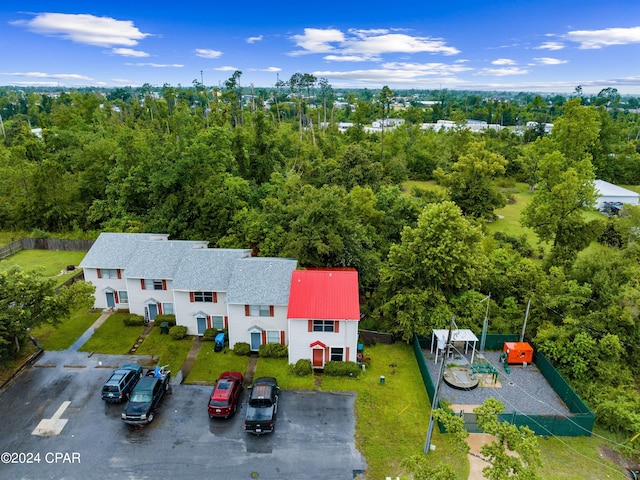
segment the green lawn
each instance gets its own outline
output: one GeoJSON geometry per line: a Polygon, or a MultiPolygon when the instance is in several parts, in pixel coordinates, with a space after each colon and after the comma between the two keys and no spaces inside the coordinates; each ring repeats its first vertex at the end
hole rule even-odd
{"type": "Polygon", "coordinates": [[[41,273],[44,277],[56,279],[56,285],[61,285],[67,280],[77,273],[77,271],[61,274],[69,264],[77,266],[85,256],[87,252],[79,251],[60,251],[38,250],[22,250],[4,259],[0,260],[0,268],[7,268],[13,265],[18,265],[24,270],[35,270],[41,273]]]}
{"type": "Polygon", "coordinates": [[[160,327],[154,327],[150,333],[137,350],[135,354],[153,356],[158,358],[158,365],[167,365],[175,377],[182,366],[192,345],[194,337],[188,336],[180,340],[176,340],[168,334],[160,334],[160,327]]]}
{"type": "Polygon", "coordinates": [[[226,371],[236,371],[245,375],[249,360],[248,356],[240,356],[227,349],[221,352],[213,352],[214,342],[203,342],[197,358],[185,381],[187,383],[192,383],[213,385],[213,384],[220,374],[226,371]]]}
{"type": "Polygon", "coordinates": [[[96,331],[80,349],[80,351],[101,353],[104,354],[127,354],[138,338],[143,331],[145,327],[124,327],[121,314],[112,314],[96,331]]]}
{"type": "Polygon", "coordinates": [[[63,321],[57,325],[45,324],[33,329],[31,333],[39,342],[45,350],[63,350],[68,348],[98,319],[101,314],[100,312],[91,311],[91,305],[86,306],[72,313],[70,318],[63,321]]]}

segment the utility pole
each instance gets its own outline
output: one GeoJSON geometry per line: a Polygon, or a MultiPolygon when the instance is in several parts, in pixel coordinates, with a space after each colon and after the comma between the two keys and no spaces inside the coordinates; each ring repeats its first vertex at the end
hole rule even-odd
{"type": "Polygon", "coordinates": [[[488,324],[488,313],[491,294],[490,292],[489,295],[482,300],[480,301],[482,302],[486,300],[487,302],[486,309],[481,338],[480,347],[480,351],[484,353],[487,332],[488,324]]]}
{"type": "Polygon", "coordinates": [[[424,449],[424,454],[431,452],[431,440],[433,432],[434,424],[433,412],[437,407],[438,403],[439,389],[444,376],[445,362],[445,356],[450,347],[452,339],[452,333],[455,323],[455,315],[452,315],[448,335],[447,341],[445,345],[445,349],[441,359],[438,381],[435,388],[431,409],[430,419],[424,449]]]}
{"type": "Polygon", "coordinates": [[[530,306],[531,300],[529,299],[526,310],[525,317],[521,334],[520,339],[521,344],[524,340],[524,336],[526,328],[527,321],[529,313],[530,306]]]}

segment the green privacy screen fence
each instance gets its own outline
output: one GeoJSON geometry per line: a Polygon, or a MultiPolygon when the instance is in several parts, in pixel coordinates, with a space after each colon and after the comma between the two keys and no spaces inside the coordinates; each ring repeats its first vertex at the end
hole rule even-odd
{"type": "MultiPolygon", "coordinates": [[[[515,412],[500,415],[498,420],[521,426],[527,426],[538,435],[559,436],[590,436],[595,422],[595,416],[576,393],[562,377],[542,353],[534,352],[533,362],[554,391],[565,404],[571,413],[570,415],[526,415],[515,412]]],[[[435,391],[435,383],[436,379],[432,379],[426,362],[424,351],[428,351],[430,347],[430,339],[414,335],[414,351],[425,387],[432,402],[435,391]]],[[[487,334],[485,344],[486,350],[501,350],[504,342],[519,341],[518,335],[487,334]]],[[[462,413],[466,430],[471,433],[482,433],[477,424],[475,414],[471,413],[462,413]]],[[[440,424],[440,430],[444,431],[444,427],[440,424]]],[[[439,402],[439,407],[443,406],[439,402]]]]}

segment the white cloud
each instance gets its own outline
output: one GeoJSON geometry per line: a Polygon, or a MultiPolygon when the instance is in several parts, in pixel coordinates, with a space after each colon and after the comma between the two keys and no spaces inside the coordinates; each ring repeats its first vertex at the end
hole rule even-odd
{"type": "Polygon", "coordinates": [[[263,39],[263,35],[261,35],[257,36],[249,37],[246,39],[246,43],[251,44],[262,41],[263,39]]]}
{"type": "Polygon", "coordinates": [[[438,85],[443,84],[455,86],[465,82],[455,75],[472,69],[460,63],[447,64],[435,62],[431,63],[388,62],[375,69],[363,69],[347,71],[321,71],[312,73],[317,77],[329,78],[337,87],[342,82],[349,82],[363,86],[380,84],[418,87],[428,85],[438,85]]]}
{"type": "Polygon", "coordinates": [[[540,58],[535,58],[533,59],[537,64],[542,65],[558,65],[568,63],[568,62],[569,61],[560,59],[548,57],[538,57],[540,58]]]}
{"type": "Polygon", "coordinates": [[[568,32],[565,36],[566,39],[580,44],[579,49],[598,49],[609,46],[618,45],[623,45],[640,43],[640,27],[631,27],[629,28],[610,28],[598,30],[577,30],[568,32]]]}
{"type": "Polygon", "coordinates": [[[442,39],[427,37],[413,36],[402,33],[394,33],[386,29],[368,30],[349,30],[347,34],[337,29],[323,29],[305,28],[303,35],[295,35],[290,37],[300,49],[289,53],[293,56],[328,53],[333,54],[329,59],[336,61],[343,61],[347,57],[351,56],[360,62],[362,58],[378,59],[380,55],[387,53],[436,53],[444,55],[454,55],[460,53],[458,49],[448,46],[442,39]]]}
{"type": "Polygon", "coordinates": [[[232,66],[223,66],[212,69],[212,70],[224,72],[229,71],[234,71],[241,70],[237,68],[232,66]]]}
{"type": "Polygon", "coordinates": [[[371,86],[386,84],[385,85],[411,86],[418,88],[427,86],[458,85],[465,83],[464,81],[454,76],[431,77],[419,71],[380,69],[362,69],[364,70],[341,71],[317,71],[312,74],[318,78],[322,77],[331,79],[332,84],[338,87],[350,85],[371,86]]]}
{"type": "Polygon", "coordinates": [[[101,17],[85,14],[42,13],[36,15],[33,19],[26,21],[15,21],[10,24],[17,26],[23,26],[32,32],[49,36],[60,37],[78,43],[103,47],[122,46],[134,46],[151,34],[143,33],[130,21],[123,21],[108,17],[101,17]]]}
{"type": "Polygon", "coordinates": [[[499,58],[501,59],[497,59],[491,62],[494,65],[515,65],[516,63],[514,60],[505,58],[499,58]]]}
{"type": "Polygon", "coordinates": [[[504,68],[486,68],[479,71],[473,75],[484,76],[499,76],[520,75],[529,73],[529,70],[516,67],[508,67],[504,68]]]}
{"type": "Polygon", "coordinates": [[[545,42],[540,45],[536,47],[533,48],[536,49],[544,49],[553,51],[560,50],[565,48],[565,46],[563,43],[554,41],[548,41],[550,42],[545,42]]]}
{"type": "Polygon", "coordinates": [[[144,67],[165,68],[182,68],[185,66],[182,64],[169,64],[147,63],[126,63],[126,65],[131,66],[144,67]]]}
{"type": "Polygon", "coordinates": [[[390,62],[382,64],[382,68],[395,71],[403,71],[409,74],[432,75],[452,75],[472,70],[472,68],[459,64],[429,63],[421,64],[415,63],[390,62]]]}
{"type": "Polygon", "coordinates": [[[375,56],[361,55],[327,55],[323,57],[324,60],[338,62],[355,62],[376,61],[380,61],[380,57],[375,56]]]}
{"type": "Polygon", "coordinates": [[[149,57],[149,54],[145,52],[131,49],[129,48],[115,48],[111,50],[113,54],[124,56],[135,57],[143,58],[141,57],[149,57]]]}
{"type": "Polygon", "coordinates": [[[49,78],[53,79],[76,80],[93,80],[92,78],[83,75],[75,74],[50,74],[42,72],[12,72],[10,73],[3,73],[3,75],[12,76],[18,76],[32,78],[49,78]]]}
{"type": "Polygon", "coordinates": [[[196,49],[195,52],[198,57],[211,59],[218,58],[223,55],[223,52],[209,49],[196,49]]]}
{"type": "Polygon", "coordinates": [[[297,55],[319,53],[328,53],[335,50],[334,42],[340,44],[345,41],[345,36],[340,30],[334,29],[326,29],[304,28],[304,35],[295,35],[291,37],[298,47],[302,47],[303,51],[292,52],[291,55],[297,55]]]}

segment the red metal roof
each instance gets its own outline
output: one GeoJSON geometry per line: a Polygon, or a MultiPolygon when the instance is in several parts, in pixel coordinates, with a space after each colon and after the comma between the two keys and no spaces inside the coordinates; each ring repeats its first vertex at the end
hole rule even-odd
{"type": "Polygon", "coordinates": [[[287,318],[294,319],[343,320],[353,320],[358,321],[360,317],[358,283],[358,275],[355,269],[311,269],[309,270],[293,270],[287,318]]]}

